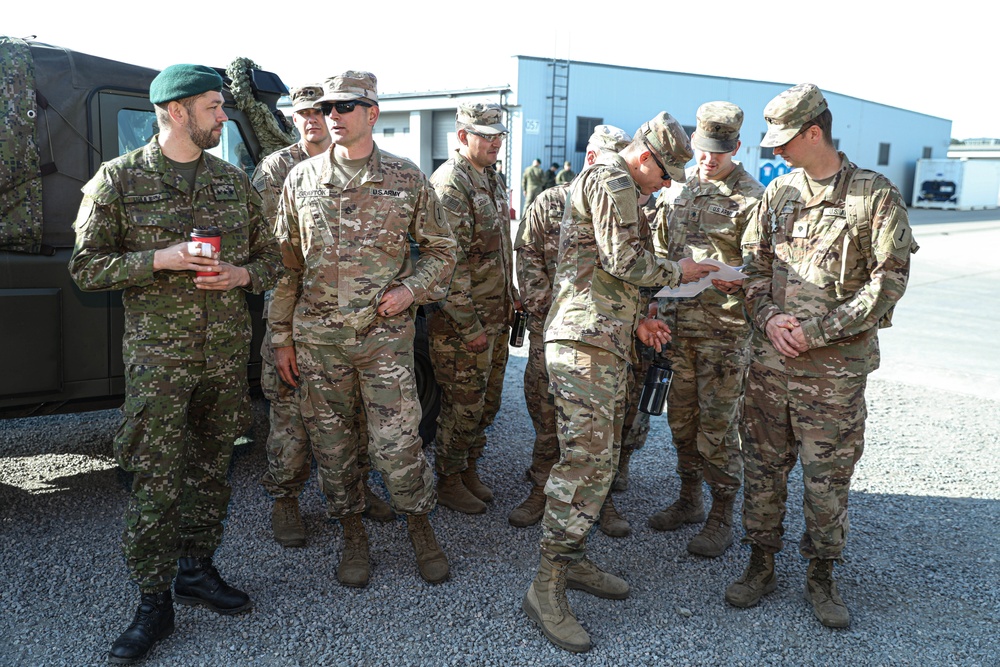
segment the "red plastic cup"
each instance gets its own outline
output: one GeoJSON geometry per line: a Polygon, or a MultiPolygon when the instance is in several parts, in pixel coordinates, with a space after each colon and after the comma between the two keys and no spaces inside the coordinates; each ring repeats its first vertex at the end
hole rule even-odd
{"type": "MultiPolygon", "coordinates": [[[[208,228],[195,228],[191,235],[191,241],[196,242],[207,243],[211,245],[215,253],[221,253],[221,231],[216,227],[210,227],[208,228]]],[[[196,276],[215,276],[220,273],[216,271],[197,271],[196,276]]]]}

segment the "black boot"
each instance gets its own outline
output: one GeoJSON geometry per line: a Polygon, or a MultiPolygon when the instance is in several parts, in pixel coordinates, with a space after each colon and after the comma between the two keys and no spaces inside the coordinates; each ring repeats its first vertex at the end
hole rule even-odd
{"type": "Polygon", "coordinates": [[[186,605],[202,605],[220,614],[229,615],[237,614],[250,609],[253,604],[247,594],[225,583],[210,558],[180,558],[178,571],[174,584],[174,590],[177,602],[186,605]]]}
{"type": "Polygon", "coordinates": [[[169,636],[174,631],[174,613],[172,603],[171,594],[169,590],[158,593],[142,594],[140,603],[132,623],[113,643],[109,652],[109,662],[113,664],[131,664],[143,659],[156,642],[169,636]]]}

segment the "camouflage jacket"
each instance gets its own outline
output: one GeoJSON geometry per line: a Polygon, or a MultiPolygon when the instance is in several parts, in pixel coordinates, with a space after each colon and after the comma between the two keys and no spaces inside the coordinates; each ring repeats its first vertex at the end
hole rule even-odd
{"type": "Polygon", "coordinates": [[[841,153],[842,167],[829,184],[812,195],[805,173],[799,168],[771,182],[751,217],[742,241],[748,279],[744,283],[746,306],[753,323],[752,352],[754,360],[776,370],[803,376],[855,376],[872,372],[879,364],[877,329],[878,321],[904,293],[908,277],[912,237],[905,205],[894,184],[877,174],[867,208],[871,213],[871,239],[875,262],[872,269],[849,228],[844,199],[856,167],[841,153]],[[798,318],[810,349],[792,360],[775,351],[764,330],[768,319],[782,312],[798,318]],[[772,208],[779,197],[785,202],[780,211],[772,208]]]}
{"type": "Polygon", "coordinates": [[[256,168],[251,179],[252,184],[261,196],[263,204],[263,212],[265,220],[273,226],[275,222],[284,181],[288,174],[294,166],[310,157],[300,141],[283,149],[273,152],[262,160],[256,168]]]}
{"type": "MultiPolygon", "coordinates": [[[[764,188],[738,163],[734,169],[724,180],[703,182],[698,176],[697,167],[691,167],[684,186],[672,188],[658,198],[656,213],[656,249],[658,254],[674,261],[687,257],[697,261],[713,258],[732,266],[742,265],[741,240],[746,228],[749,214],[759,200],[764,188]]],[[[696,297],[687,299],[659,299],[658,317],[668,324],[674,337],[725,337],[735,340],[745,340],[749,334],[749,326],[744,315],[742,294],[727,295],[711,287],[696,297]]]]}
{"type": "Polygon", "coordinates": [[[550,307],[559,247],[560,228],[570,187],[567,183],[545,191],[535,199],[522,219],[515,238],[517,276],[523,309],[530,315],[527,326],[530,332],[541,334],[550,307]]]}
{"type": "Polygon", "coordinates": [[[556,173],[555,180],[556,185],[560,185],[568,183],[573,180],[576,174],[572,169],[567,168],[563,168],[556,173]]]}
{"type": "Polygon", "coordinates": [[[457,243],[455,268],[447,298],[434,316],[444,316],[465,342],[471,342],[484,332],[495,334],[509,324],[516,298],[513,285],[513,262],[507,194],[493,168],[488,166],[482,175],[456,150],[451,158],[437,169],[430,178],[444,210],[453,236],[457,243]]]}
{"type": "Polygon", "coordinates": [[[343,344],[353,340],[374,322],[383,292],[403,284],[414,294],[414,306],[443,298],[454,266],[455,246],[437,198],[426,178],[411,161],[382,152],[376,145],[356,185],[343,190],[336,186],[332,163],[333,146],[326,152],[302,162],[291,171],[284,185],[278,213],[278,237],[286,270],[275,289],[269,313],[273,347],[287,347],[298,341],[314,344],[343,344]],[[419,258],[413,262],[408,235],[419,245],[419,258]]]}
{"type": "Polygon", "coordinates": [[[562,222],[553,298],[545,328],[545,341],[574,340],[605,349],[631,362],[634,358],[634,336],[638,323],[645,315],[645,300],[640,297],[640,286],[678,286],[682,274],[676,263],[657,257],[642,238],[649,226],[639,220],[638,189],[629,174],[627,165],[618,154],[600,155],[595,164],[585,169],[572,183],[568,211],[562,222]]]}
{"type": "Polygon", "coordinates": [[[249,346],[251,332],[244,290],[212,291],[196,289],[193,272],[153,271],[154,251],[188,240],[194,228],[216,226],[222,230],[221,260],[247,269],[252,283],[247,289],[257,294],[272,286],[280,269],[280,258],[270,228],[261,217],[261,200],[242,171],[208,153],[203,153],[191,195],[184,178],[168,164],[155,137],[147,145],[103,164],[83,189],[84,196],[75,225],[76,243],[69,267],[75,282],[85,291],[123,289],[125,316],[123,352],[126,363],[176,365],[189,361],[227,359],[249,346]]]}

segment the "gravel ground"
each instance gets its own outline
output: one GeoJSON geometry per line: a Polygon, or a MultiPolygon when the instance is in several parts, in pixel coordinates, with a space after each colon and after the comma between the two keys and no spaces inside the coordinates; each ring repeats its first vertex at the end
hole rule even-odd
{"type": "MultiPolygon", "coordinates": [[[[538,527],[520,530],[508,526],[505,516],[529,491],[523,476],[533,435],[520,391],[524,357],[512,355],[501,413],[491,431],[482,474],[498,495],[486,515],[468,517],[441,507],[431,518],[453,567],[451,579],[438,587],[425,584],[417,574],[404,523],[369,524],[373,573],[366,590],[345,589],[336,583],[335,570],[342,543],[340,525],[325,518],[323,500],[312,481],[302,499],[311,541],[305,549],[284,550],[270,538],[270,501],[258,481],[264,469],[265,407],[256,402],[254,443],[239,448],[231,471],[234,494],[224,543],[215,560],[228,580],[250,591],[256,604],[253,613],[228,619],[199,608],[178,607],[176,633],[156,646],[145,665],[661,665],[1000,665],[1000,568],[996,522],[1000,505],[1000,446],[996,434],[998,403],[871,378],[869,383],[869,444],[856,472],[846,565],[838,569],[840,588],[854,616],[849,630],[823,629],[801,596],[806,565],[795,549],[802,526],[800,472],[794,473],[787,526],[790,545],[778,557],[779,588],[756,608],[738,611],[724,603],[723,590],[744,568],[749,547],[734,547],[716,561],[690,556],[684,547],[698,527],[663,535],[646,528],[647,518],[674,498],[679,488],[665,417],[654,418],[649,444],[635,455],[631,489],[616,496],[619,508],[633,521],[633,535],[617,541],[595,532],[588,543],[591,558],[630,581],[633,595],[626,601],[600,600],[572,590],[571,604],[593,637],[594,650],[578,657],[553,647],[520,610],[520,598],[533,576],[538,559],[538,527]]],[[[0,421],[0,530],[4,543],[0,564],[0,665],[104,665],[109,644],[130,621],[137,601],[117,545],[126,491],[110,455],[118,411],[0,421]]]]}

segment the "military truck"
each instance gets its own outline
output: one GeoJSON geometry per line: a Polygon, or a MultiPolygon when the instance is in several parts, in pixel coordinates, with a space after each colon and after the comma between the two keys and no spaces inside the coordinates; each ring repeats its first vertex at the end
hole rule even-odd
{"type": "MultiPolygon", "coordinates": [[[[123,318],[121,292],[84,293],[77,288],[67,269],[74,242],[73,225],[82,196],[81,188],[94,174],[101,163],[146,144],[156,132],[154,109],[147,94],[157,70],[97,57],[41,43],[0,36],[0,83],[5,107],[0,116],[4,131],[0,140],[0,384],[0,418],[105,409],[122,405],[125,386],[122,352],[123,318]]],[[[277,109],[278,99],[288,92],[279,75],[259,69],[250,60],[238,59],[224,72],[227,121],[219,147],[209,151],[250,173],[264,155],[295,140],[293,127],[277,109]]],[[[424,416],[420,431],[426,443],[433,437],[439,392],[434,380],[426,345],[426,326],[420,317],[416,350],[416,376],[424,416]]],[[[263,299],[248,295],[254,329],[249,376],[253,385],[259,380],[263,299]]]]}

